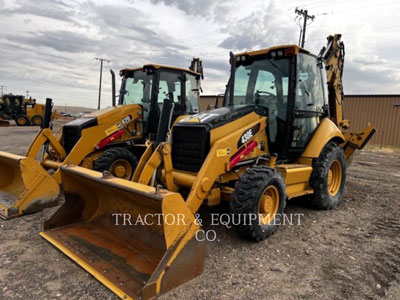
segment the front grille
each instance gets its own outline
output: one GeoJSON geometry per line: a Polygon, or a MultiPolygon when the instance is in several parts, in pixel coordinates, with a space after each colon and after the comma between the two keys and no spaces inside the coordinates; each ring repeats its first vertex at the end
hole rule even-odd
{"type": "Polygon", "coordinates": [[[80,118],[66,124],[63,128],[62,143],[63,147],[67,154],[67,156],[74,147],[81,137],[81,133],[83,129],[95,126],[97,126],[97,119],[95,118],[80,118]]]}
{"type": "Polygon", "coordinates": [[[68,155],[72,149],[81,137],[81,129],[80,127],[64,126],[63,131],[63,140],[62,138],[63,144],[64,149],[68,155]]]}
{"type": "Polygon", "coordinates": [[[204,161],[209,152],[210,142],[208,127],[199,125],[195,126],[181,125],[183,126],[175,126],[173,130],[172,139],[172,160],[174,169],[182,170],[192,172],[198,172],[203,164],[204,161]]]}

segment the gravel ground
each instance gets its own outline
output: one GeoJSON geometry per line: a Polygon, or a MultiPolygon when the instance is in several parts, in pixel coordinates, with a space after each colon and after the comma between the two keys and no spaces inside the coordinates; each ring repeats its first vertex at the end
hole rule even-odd
{"type": "MultiPolygon", "coordinates": [[[[204,228],[216,230],[217,240],[208,244],[204,273],[199,277],[158,298],[161,299],[235,299],[239,300],[278,299],[364,299],[396,300],[400,297],[400,153],[368,150],[357,153],[352,164],[348,169],[348,177],[345,194],[340,204],[332,211],[319,211],[308,209],[299,199],[288,202],[286,213],[301,214],[300,224],[281,226],[275,235],[263,242],[253,243],[241,240],[231,228],[210,226],[209,212],[221,212],[225,207],[201,209],[204,228]]],[[[57,208],[0,223],[0,299],[118,299],[109,290],[76,264],[38,235],[43,223],[57,208]]],[[[23,155],[38,129],[34,127],[23,128],[12,126],[8,128],[0,127],[0,150],[23,155]]],[[[56,120],[56,128],[62,124],[63,120],[56,120]]]]}

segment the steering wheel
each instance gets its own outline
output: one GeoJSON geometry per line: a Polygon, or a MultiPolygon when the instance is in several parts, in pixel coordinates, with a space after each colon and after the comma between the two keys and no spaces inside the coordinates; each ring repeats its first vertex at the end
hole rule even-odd
{"type": "Polygon", "coordinates": [[[264,91],[256,90],[256,93],[255,94],[259,96],[261,94],[268,94],[266,95],[271,96],[275,97],[276,95],[270,92],[266,91],[264,91]]]}
{"type": "Polygon", "coordinates": [[[262,91],[256,90],[255,97],[255,103],[258,105],[266,106],[267,105],[272,102],[273,102],[273,100],[277,96],[272,93],[267,91],[262,91]],[[265,96],[261,96],[260,94],[265,94],[265,96]]]}

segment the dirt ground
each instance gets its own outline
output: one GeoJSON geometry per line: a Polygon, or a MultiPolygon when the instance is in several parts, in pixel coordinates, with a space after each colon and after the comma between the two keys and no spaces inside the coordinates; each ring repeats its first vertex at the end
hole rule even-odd
{"type": "MultiPolygon", "coordinates": [[[[164,295],[159,299],[235,299],[239,300],[278,299],[366,299],[395,300],[400,299],[400,153],[367,150],[356,154],[353,163],[349,168],[345,194],[340,204],[332,211],[318,211],[307,208],[298,200],[290,201],[285,213],[302,214],[299,225],[281,226],[276,234],[263,242],[255,243],[244,241],[237,236],[232,228],[210,226],[209,212],[219,212],[224,208],[203,209],[201,215],[204,222],[204,229],[216,230],[218,240],[208,243],[204,274],[164,295]]],[[[0,299],[74,299],[78,300],[105,299],[118,299],[107,288],[38,235],[43,223],[56,209],[50,209],[43,212],[7,221],[0,221],[0,299]]],[[[34,127],[24,128],[13,126],[9,128],[0,128],[0,150],[23,155],[38,129],[34,127]]],[[[56,124],[58,128],[63,121],[58,120],[56,124]]]]}

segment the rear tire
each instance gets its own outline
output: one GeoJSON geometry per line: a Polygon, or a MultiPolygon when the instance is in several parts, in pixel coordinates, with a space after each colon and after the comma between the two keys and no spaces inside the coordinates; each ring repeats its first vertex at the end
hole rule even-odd
{"type": "Polygon", "coordinates": [[[308,197],[308,202],[313,208],[325,210],[331,209],[339,203],[343,193],[346,179],[346,162],[343,150],[339,145],[333,142],[329,142],[323,149],[319,157],[313,161],[313,170],[310,179],[310,186],[314,191],[314,193],[308,197]]]}
{"type": "Polygon", "coordinates": [[[32,117],[32,125],[39,126],[41,126],[43,123],[43,117],[39,115],[36,115],[32,117]]]}
{"type": "Polygon", "coordinates": [[[16,125],[17,124],[19,126],[28,126],[30,124],[29,120],[26,116],[22,115],[20,115],[15,118],[16,125]]]}
{"type": "Polygon", "coordinates": [[[93,169],[101,172],[105,171],[109,171],[115,177],[124,179],[129,180],[133,177],[134,172],[137,166],[138,162],[134,154],[125,148],[118,147],[114,147],[104,151],[97,160],[93,163],[93,169]]]}
{"type": "Polygon", "coordinates": [[[261,241],[267,238],[273,234],[281,223],[283,216],[284,209],[286,205],[286,193],[284,180],[281,175],[277,170],[264,166],[256,166],[249,169],[240,176],[240,180],[235,184],[235,190],[232,195],[232,202],[230,206],[234,223],[240,236],[247,239],[257,241],[261,241]]]}

